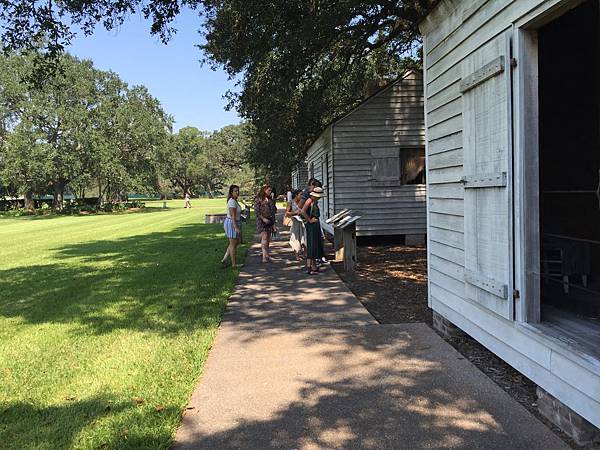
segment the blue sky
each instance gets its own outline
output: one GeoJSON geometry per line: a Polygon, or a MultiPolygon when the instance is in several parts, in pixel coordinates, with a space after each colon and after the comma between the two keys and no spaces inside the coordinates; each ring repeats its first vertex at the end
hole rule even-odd
{"type": "Polygon", "coordinates": [[[222,97],[228,89],[236,89],[233,83],[222,70],[212,71],[208,65],[202,66],[199,61],[202,57],[200,50],[193,46],[201,42],[201,36],[197,33],[202,22],[195,12],[186,9],[176,20],[175,27],[179,30],[165,46],[157,37],[150,35],[150,23],[140,15],[134,15],[117,30],[107,31],[100,25],[93,36],[78,36],[67,50],[78,57],[92,60],[97,68],[116,72],[125,81],[131,85],[142,84],[148,88],[152,95],[159,99],[166,111],[175,118],[175,130],[188,125],[195,126],[203,130],[212,131],[229,124],[239,123],[240,119],[235,111],[224,111],[226,102],[222,97]]]}

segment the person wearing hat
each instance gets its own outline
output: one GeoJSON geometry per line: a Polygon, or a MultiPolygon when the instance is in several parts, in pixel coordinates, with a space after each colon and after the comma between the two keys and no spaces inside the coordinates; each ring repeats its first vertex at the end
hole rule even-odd
{"type": "Polygon", "coordinates": [[[301,208],[303,208],[306,201],[310,198],[310,194],[314,188],[318,183],[320,183],[316,178],[312,177],[307,181],[307,185],[304,190],[303,188],[302,195],[300,201],[297,205],[301,208]]]}
{"type": "Polygon", "coordinates": [[[310,193],[310,198],[304,204],[300,214],[304,217],[305,222],[307,249],[307,260],[306,264],[307,274],[316,274],[318,270],[316,262],[324,256],[324,248],[322,235],[319,217],[320,217],[320,212],[318,204],[319,199],[323,197],[324,191],[318,182],[310,193]]]}

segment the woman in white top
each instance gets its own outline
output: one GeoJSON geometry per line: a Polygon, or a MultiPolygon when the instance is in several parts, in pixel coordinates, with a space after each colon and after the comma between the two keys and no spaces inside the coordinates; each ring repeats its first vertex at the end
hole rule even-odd
{"type": "Polygon", "coordinates": [[[227,216],[224,223],[224,227],[226,235],[229,241],[229,244],[225,254],[221,262],[225,265],[228,257],[230,258],[232,267],[237,267],[236,262],[236,250],[241,238],[241,207],[237,200],[239,196],[239,186],[235,185],[230,185],[227,201],[227,216]]]}
{"type": "Polygon", "coordinates": [[[291,247],[295,251],[297,260],[301,260],[301,254],[303,253],[306,246],[306,238],[304,224],[302,220],[297,220],[300,216],[301,209],[298,205],[302,197],[302,190],[294,190],[292,193],[292,198],[286,210],[285,216],[291,219],[290,226],[290,238],[289,242],[291,247]]]}

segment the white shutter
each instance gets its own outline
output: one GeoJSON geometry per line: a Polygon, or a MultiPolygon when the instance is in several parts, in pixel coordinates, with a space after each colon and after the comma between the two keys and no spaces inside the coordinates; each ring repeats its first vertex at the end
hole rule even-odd
{"type": "Polygon", "coordinates": [[[465,291],[468,298],[508,319],[513,319],[513,247],[512,154],[511,35],[509,30],[464,61],[462,82],[460,86],[463,100],[464,171],[465,267],[465,291]]]}

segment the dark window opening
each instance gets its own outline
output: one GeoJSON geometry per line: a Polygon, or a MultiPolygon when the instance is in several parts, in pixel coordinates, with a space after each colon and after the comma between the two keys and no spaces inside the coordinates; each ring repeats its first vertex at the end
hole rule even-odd
{"type": "Polygon", "coordinates": [[[401,162],[402,170],[401,168],[402,176],[401,183],[407,185],[425,184],[426,181],[425,176],[425,151],[423,147],[419,149],[405,149],[401,150],[401,162]]]}
{"type": "Polygon", "coordinates": [[[600,191],[600,114],[600,86],[599,57],[600,53],[599,6],[598,0],[589,0],[538,30],[539,118],[540,233],[541,315],[542,321],[551,323],[593,346],[600,342],[600,191]]]}
{"type": "Polygon", "coordinates": [[[425,184],[425,152],[424,148],[402,148],[398,149],[374,150],[371,153],[371,182],[377,186],[389,186],[410,185],[425,184]]]}

